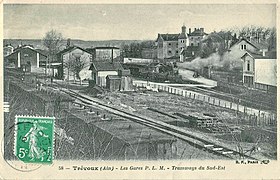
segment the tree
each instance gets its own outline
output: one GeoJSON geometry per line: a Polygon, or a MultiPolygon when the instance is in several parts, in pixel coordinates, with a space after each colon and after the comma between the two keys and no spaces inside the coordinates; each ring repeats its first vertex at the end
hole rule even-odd
{"type": "Polygon", "coordinates": [[[68,80],[69,80],[70,73],[69,72],[72,72],[74,75],[74,80],[75,82],[75,78],[76,78],[80,80],[80,85],[82,82],[82,80],[79,74],[85,67],[86,63],[86,58],[82,56],[75,56],[72,54],[70,54],[69,61],[67,62],[65,62],[65,64],[68,69],[68,80]]]}
{"type": "Polygon", "coordinates": [[[63,39],[62,34],[56,31],[57,30],[52,30],[48,32],[47,32],[43,38],[43,44],[47,49],[48,50],[46,66],[45,74],[47,75],[47,70],[49,62],[55,61],[56,59],[56,55],[58,52],[61,45],[61,43],[63,39]]]}
{"type": "Polygon", "coordinates": [[[268,49],[271,50],[276,50],[277,48],[276,44],[277,45],[276,41],[277,41],[276,33],[276,29],[275,27],[271,29],[269,33],[268,31],[269,38],[268,36],[268,45],[269,45],[268,49]]]}
{"type": "Polygon", "coordinates": [[[147,40],[140,43],[135,42],[128,44],[122,44],[121,47],[122,51],[122,55],[123,57],[138,58],[142,58],[142,53],[143,49],[150,49],[154,48],[155,44],[154,41],[147,40]]]}

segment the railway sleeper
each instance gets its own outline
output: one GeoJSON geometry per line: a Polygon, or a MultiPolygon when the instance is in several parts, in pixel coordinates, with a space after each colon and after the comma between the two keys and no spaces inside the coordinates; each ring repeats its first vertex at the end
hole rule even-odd
{"type": "Polygon", "coordinates": [[[223,151],[222,154],[233,154],[233,151],[223,151]]]}

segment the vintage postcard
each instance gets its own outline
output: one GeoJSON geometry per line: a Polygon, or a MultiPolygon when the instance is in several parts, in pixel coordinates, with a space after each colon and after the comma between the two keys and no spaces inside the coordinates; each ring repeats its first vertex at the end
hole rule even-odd
{"type": "Polygon", "coordinates": [[[33,1],[35,2],[3,1],[1,5],[2,11],[1,70],[1,139],[0,178],[7,179],[275,179],[280,178],[280,169],[278,145],[279,127],[277,120],[277,91],[278,29],[279,1],[273,1],[208,1],[176,1],[172,2],[158,1],[140,3],[135,1],[95,1],[73,2],[33,1]]]}

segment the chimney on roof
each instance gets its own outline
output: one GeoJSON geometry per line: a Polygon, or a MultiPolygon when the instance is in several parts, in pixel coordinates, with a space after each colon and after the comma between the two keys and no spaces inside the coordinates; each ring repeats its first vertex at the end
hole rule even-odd
{"type": "Polygon", "coordinates": [[[201,32],[204,32],[204,28],[200,28],[201,32]]]}
{"type": "Polygon", "coordinates": [[[262,49],[262,55],[263,57],[266,56],[266,50],[264,49],[262,49]]]}
{"type": "Polygon", "coordinates": [[[196,31],[196,28],[194,28],[194,31],[196,31]]]}
{"type": "Polygon", "coordinates": [[[191,34],[191,28],[189,28],[189,34],[191,34]]]}
{"type": "Polygon", "coordinates": [[[67,40],[66,48],[69,48],[71,45],[71,39],[69,37],[67,40]]]}
{"type": "Polygon", "coordinates": [[[260,35],[262,33],[258,32],[257,35],[257,39],[259,44],[261,40],[260,35]]]}
{"type": "Polygon", "coordinates": [[[113,48],[111,48],[111,61],[113,64],[113,48]]]}
{"type": "Polygon", "coordinates": [[[182,33],[185,34],[186,32],[186,26],[184,24],[182,27],[182,33]]]}

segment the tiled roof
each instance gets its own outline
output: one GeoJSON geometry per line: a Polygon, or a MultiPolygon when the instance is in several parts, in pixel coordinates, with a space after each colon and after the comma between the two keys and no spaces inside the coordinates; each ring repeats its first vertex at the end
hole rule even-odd
{"type": "Polygon", "coordinates": [[[192,36],[203,36],[208,34],[206,33],[201,29],[197,29],[195,30],[189,34],[187,35],[192,36]]]}
{"type": "Polygon", "coordinates": [[[122,78],[117,75],[107,75],[107,78],[110,79],[120,79],[122,78]]]}
{"type": "Polygon", "coordinates": [[[44,55],[47,56],[48,52],[47,50],[37,49],[35,49],[35,50],[44,55]]]}
{"type": "Polygon", "coordinates": [[[178,38],[180,34],[159,34],[159,35],[158,39],[159,37],[163,38],[164,41],[178,41],[178,38]]]}
{"type": "Polygon", "coordinates": [[[188,46],[187,48],[183,50],[181,54],[185,54],[184,55],[188,56],[192,55],[192,52],[197,53],[200,49],[200,47],[198,46],[188,46]]]}
{"type": "Polygon", "coordinates": [[[212,32],[214,33],[210,33],[207,37],[202,40],[202,42],[205,42],[209,40],[210,39],[214,42],[223,42],[224,40],[218,33],[212,32]]]}
{"type": "Polygon", "coordinates": [[[238,44],[242,41],[244,40],[245,41],[249,44],[256,48],[256,49],[260,49],[258,47],[249,41],[245,38],[240,38],[242,39],[238,39],[240,40],[238,41],[234,44],[232,46],[236,44],[238,44]]]}
{"type": "Polygon", "coordinates": [[[268,49],[269,45],[267,43],[263,42],[258,42],[251,40],[253,41],[250,41],[253,45],[259,49],[268,49]]]}
{"type": "Polygon", "coordinates": [[[184,33],[181,33],[178,37],[178,39],[186,39],[187,37],[188,36],[184,33]]]}
{"type": "Polygon", "coordinates": [[[124,69],[120,63],[118,62],[112,62],[114,63],[110,62],[106,61],[107,62],[103,61],[95,61],[97,62],[93,62],[90,68],[90,70],[101,71],[115,71],[122,70],[124,69]]]}
{"type": "Polygon", "coordinates": [[[91,52],[84,49],[80,47],[76,46],[73,46],[69,47],[57,53],[58,57],[59,56],[69,51],[72,51],[73,49],[77,49],[76,48],[86,52],[92,54],[91,52]]]}
{"type": "Polygon", "coordinates": [[[92,48],[95,49],[121,49],[117,47],[94,47],[96,48],[92,48]]]}
{"type": "Polygon", "coordinates": [[[15,50],[15,51],[7,56],[6,57],[6,58],[11,56],[12,55],[16,53],[24,48],[26,48],[41,54],[42,55],[46,57],[48,56],[46,54],[42,52],[44,50],[34,49],[28,46],[23,46],[18,48],[15,50]]]}
{"type": "Polygon", "coordinates": [[[269,51],[265,53],[265,56],[263,56],[261,52],[259,53],[254,52],[247,50],[246,49],[246,53],[240,58],[242,58],[246,55],[248,54],[249,55],[253,57],[255,58],[253,59],[276,59],[277,55],[277,52],[275,51],[269,51]]]}

